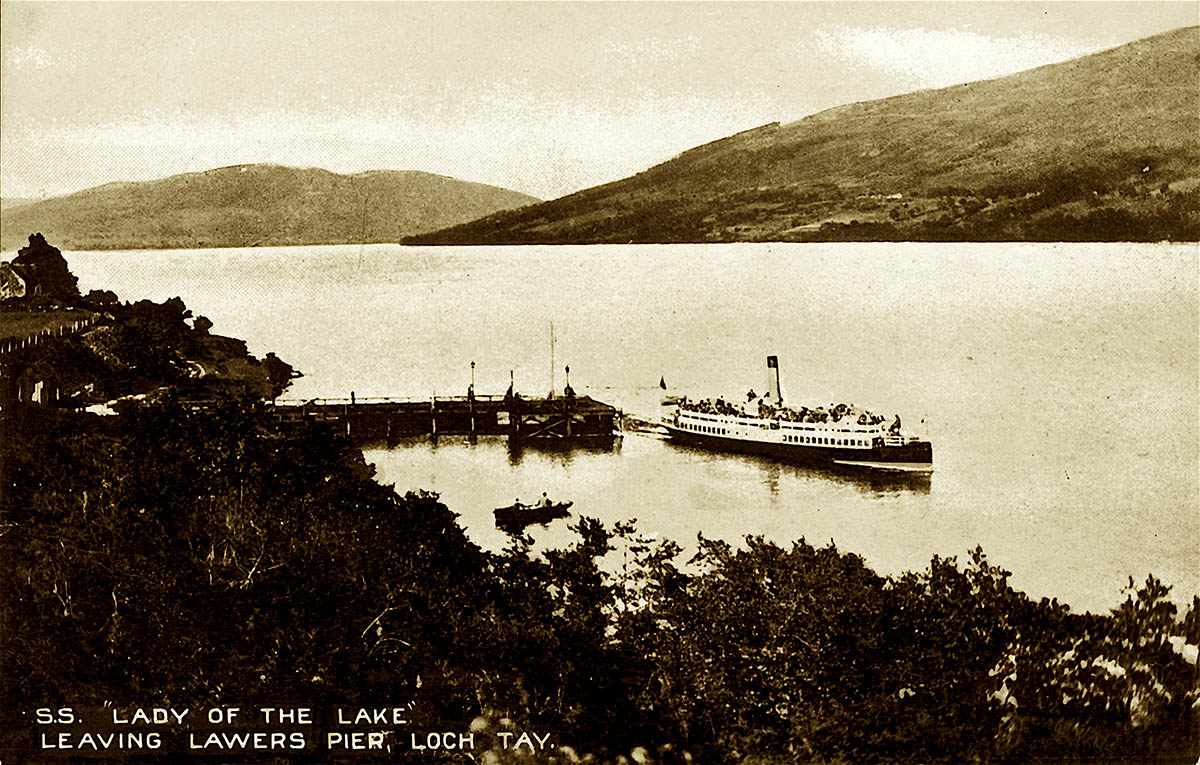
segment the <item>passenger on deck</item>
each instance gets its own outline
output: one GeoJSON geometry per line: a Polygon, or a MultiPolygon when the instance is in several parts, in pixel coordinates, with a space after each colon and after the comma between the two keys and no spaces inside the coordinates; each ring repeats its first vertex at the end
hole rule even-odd
{"type": "Polygon", "coordinates": [[[542,508],[550,507],[551,503],[546,492],[543,492],[542,496],[536,501],[535,507],[542,508]]]}

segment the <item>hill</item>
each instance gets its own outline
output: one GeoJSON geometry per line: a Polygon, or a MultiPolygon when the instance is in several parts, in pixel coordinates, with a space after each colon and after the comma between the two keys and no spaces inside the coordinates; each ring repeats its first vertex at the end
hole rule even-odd
{"type": "Polygon", "coordinates": [[[509,190],[421,172],[375,171],[346,176],[315,168],[302,169],[270,165],[242,165],[174,176],[149,182],[108,184],[63,196],[4,209],[0,224],[0,243],[6,251],[23,245],[29,233],[40,232],[66,249],[115,249],[279,245],[393,241],[538,201],[532,197],[509,190]]]}
{"type": "Polygon", "coordinates": [[[838,107],[786,125],[771,124],[698,147],[635,176],[551,201],[408,240],[412,243],[462,243],[897,240],[1200,240],[1200,27],[1155,36],[1100,53],[1000,78],[838,107]]]}

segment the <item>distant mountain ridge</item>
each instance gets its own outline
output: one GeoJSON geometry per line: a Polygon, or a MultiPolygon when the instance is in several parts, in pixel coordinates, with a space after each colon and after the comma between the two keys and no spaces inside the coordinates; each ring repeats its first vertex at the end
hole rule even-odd
{"type": "Polygon", "coordinates": [[[6,251],[22,246],[30,233],[39,232],[64,249],[118,249],[317,244],[398,241],[406,236],[426,232],[539,201],[533,197],[510,190],[417,171],[370,171],[346,176],[321,169],[250,164],[177,175],[155,181],[110,183],[63,196],[4,208],[0,220],[0,243],[6,251]]]}
{"type": "Polygon", "coordinates": [[[773,123],[697,147],[634,176],[551,201],[406,240],[410,244],[884,240],[1200,240],[1200,28],[1191,26],[1084,57],[999,78],[836,107],[789,124],[773,123]]]}

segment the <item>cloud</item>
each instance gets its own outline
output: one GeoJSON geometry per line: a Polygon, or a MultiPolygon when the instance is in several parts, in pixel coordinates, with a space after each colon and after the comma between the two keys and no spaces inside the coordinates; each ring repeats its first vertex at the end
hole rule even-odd
{"type": "Polygon", "coordinates": [[[912,86],[923,88],[939,87],[1005,75],[1095,52],[1097,45],[1034,34],[1011,37],[998,37],[962,30],[898,29],[833,26],[817,29],[816,36],[818,47],[825,52],[852,63],[907,78],[912,86]]]}
{"type": "Polygon", "coordinates": [[[41,69],[52,67],[59,63],[57,58],[44,49],[34,46],[11,50],[6,57],[7,63],[19,67],[31,67],[41,69]]]}
{"type": "Polygon", "coordinates": [[[655,37],[627,42],[610,40],[605,45],[605,52],[609,55],[618,57],[631,64],[641,65],[655,63],[672,62],[698,53],[701,48],[701,40],[692,34],[681,38],[659,38],[655,37]]]}

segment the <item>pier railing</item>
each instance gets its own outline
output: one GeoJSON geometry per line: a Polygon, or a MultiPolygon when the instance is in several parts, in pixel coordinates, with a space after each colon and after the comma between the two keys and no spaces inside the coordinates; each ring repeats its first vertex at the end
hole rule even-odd
{"type": "MultiPolygon", "coordinates": [[[[472,397],[464,396],[445,396],[433,394],[429,396],[417,397],[413,396],[405,397],[390,396],[380,397],[330,398],[296,399],[278,399],[273,402],[274,407],[298,407],[313,406],[317,407],[353,405],[426,404],[433,402],[468,402],[472,397]]],[[[506,397],[501,395],[477,395],[473,397],[476,402],[487,403],[503,402],[506,397]]]]}

